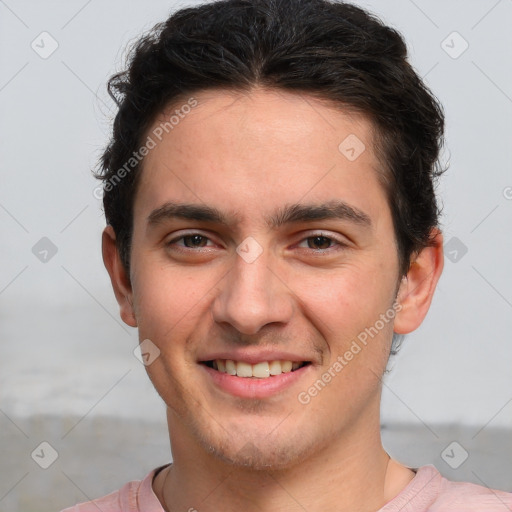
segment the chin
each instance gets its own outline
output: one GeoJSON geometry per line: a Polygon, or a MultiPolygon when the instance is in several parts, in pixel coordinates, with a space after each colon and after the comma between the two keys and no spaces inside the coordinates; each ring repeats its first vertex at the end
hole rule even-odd
{"type": "Polygon", "coordinates": [[[233,441],[238,437],[233,435],[230,439],[222,439],[202,438],[201,443],[205,449],[215,457],[230,465],[243,469],[258,471],[265,470],[269,471],[290,469],[302,462],[316,451],[316,446],[304,444],[307,439],[303,436],[282,435],[277,438],[259,434],[252,438],[246,433],[238,438],[238,442],[233,441]]]}

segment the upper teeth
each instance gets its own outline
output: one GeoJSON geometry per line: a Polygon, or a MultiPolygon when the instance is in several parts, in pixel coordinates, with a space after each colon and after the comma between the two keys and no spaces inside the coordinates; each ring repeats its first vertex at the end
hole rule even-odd
{"type": "Polygon", "coordinates": [[[221,372],[240,377],[250,377],[265,378],[294,370],[300,367],[304,363],[281,360],[268,361],[251,364],[246,362],[230,360],[217,359],[213,361],[213,367],[221,372]]]}

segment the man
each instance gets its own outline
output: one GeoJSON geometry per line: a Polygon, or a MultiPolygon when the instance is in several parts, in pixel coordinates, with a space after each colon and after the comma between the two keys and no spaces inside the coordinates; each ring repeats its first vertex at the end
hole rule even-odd
{"type": "Polygon", "coordinates": [[[381,443],[379,418],[382,375],[397,336],[416,330],[426,316],[443,266],[442,238],[434,189],[444,122],[440,106],[407,62],[405,45],[399,34],[356,6],[319,0],[224,0],[178,11],[136,44],[127,71],[113,77],[108,85],[119,106],[112,139],[101,160],[107,225],[103,234],[103,256],[124,322],[138,329],[150,379],[166,404],[173,462],[107,496],[66,510],[81,511],[305,511],[504,511],[512,507],[512,494],[468,483],[449,482],[432,466],[410,468],[389,457],[381,443]]]}

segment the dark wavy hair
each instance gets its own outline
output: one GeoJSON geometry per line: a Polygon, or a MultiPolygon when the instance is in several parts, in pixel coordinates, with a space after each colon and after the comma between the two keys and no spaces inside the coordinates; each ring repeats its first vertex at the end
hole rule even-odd
{"type": "Polygon", "coordinates": [[[103,202],[106,220],[115,229],[121,260],[129,272],[134,200],[141,168],[138,160],[127,170],[126,164],[143,144],[145,135],[157,116],[167,107],[183,102],[193,94],[207,89],[220,89],[248,92],[255,86],[307,94],[325,101],[341,110],[361,113],[371,121],[375,132],[374,149],[382,164],[383,171],[379,177],[386,193],[393,220],[399,259],[400,277],[407,273],[412,255],[433,243],[432,228],[437,226],[440,212],[435,195],[435,181],[443,172],[438,159],[443,140],[444,118],[441,106],[408,62],[406,45],[399,33],[365,10],[348,3],[325,0],[219,0],[177,11],[138,40],[131,49],[126,70],[111,77],[107,88],[118,107],[111,139],[100,160],[100,169],[95,176],[103,180],[103,202]]]}

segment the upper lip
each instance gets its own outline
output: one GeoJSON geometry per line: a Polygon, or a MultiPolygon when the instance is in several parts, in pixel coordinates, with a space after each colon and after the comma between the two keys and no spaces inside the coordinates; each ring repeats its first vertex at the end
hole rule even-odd
{"type": "Polygon", "coordinates": [[[273,349],[256,349],[252,350],[246,349],[236,349],[234,350],[218,351],[199,358],[199,362],[211,361],[216,359],[242,361],[252,364],[256,364],[260,362],[282,360],[296,362],[312,362],[312,358],[307,357],[289,352],[283,351],[277,351],[273,349]]]}

